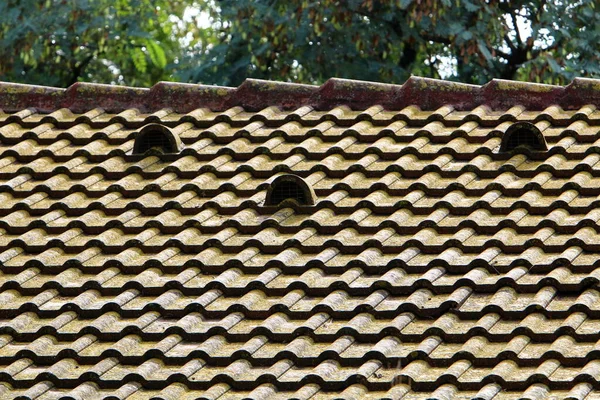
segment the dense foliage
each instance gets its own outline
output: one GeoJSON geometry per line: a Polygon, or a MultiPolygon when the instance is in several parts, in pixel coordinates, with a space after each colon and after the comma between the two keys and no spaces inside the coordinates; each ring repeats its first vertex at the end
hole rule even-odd
{"type": "Polygon", "coordinates": [[[0,79],[65,86],[79,80],[144,85],[168,79],[236,86],[248,77],[311,83],[320,83],[332,76],[401,83],[411,74],[483,84],[493,77],[562,84],[577,76],[600,77],[600,15],[596,0],[485,0],[319,0],[234,0],[184,2],[177,0],[56,0],[11,0],[0,4],[0,79]],[[199,24],[200,18],[211,23],[199,24]]]}
{"type": "Polygon", "coordinates": [[[186,7],[187,2],[176,0],[0,0],[0,80],[60,86],[67,86],[79,80],[109,83],[125,83],[131,85],[147,85],[170,76],[172,65],[182,53],[179,37],[193,28],[192,24],[184,25],[170,15],[181,15],[186,7]]]}
{"type": "Polygon", "coordinates": [[[246,1],[224,0],[219,2],[220,11],[213,16],[222,22],[218,44],[212,50],[190,74],[192,79],[235,85],[247,76],[275,79],[287,79],[310,82],[320,82],[330,76],[401,82],[412,74],[424,76],[450,78],[466,82],[483,83],[494,77],[509,79],[562,83],[576,76],[597,76],[600,72],[600,10],[595,10],[597,0],[560,1],[534,0],[401,0],[397,1],[357,0],[324,0],[318,1],[278,0],[246,1]]]}

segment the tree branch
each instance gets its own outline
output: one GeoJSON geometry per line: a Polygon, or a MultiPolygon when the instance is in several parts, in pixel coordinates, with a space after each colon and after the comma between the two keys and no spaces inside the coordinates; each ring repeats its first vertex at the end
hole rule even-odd
{"type": "Polygon", "coordinates": [[[523,48],[523,43],[517,21],[513,8],[509,12],[513,25],[517,42],[519,48],[523,48]]]}
{"type": "Polygon", "coordinates": [[[80,62],[78,63],[74,63],[73,68],[72,66],[71,71],[72,73],[68,84],[69,86],[77,82],[84,68],[94,59],[95,55],[94,53],[91,53],[80,62]]]}
{"type": "Polygon", "coordinates": [[[555,41],[553,44],[544,48],[539,48],[531,51],[532,57],[533,58],[537,58],[540,54],[552,51],[562,47],[563,43],[563,41],[555,41]]]}
{"type": "Polygon", "coordinates": [[[508,35],[509,34],[505,34],[504,36],[504,40],[507,44],[509,48],[510,48],[512,52],[516,52],[517,50],[516,46],[514,44],[508,35]]]}
{"type": "Polygon", "coordinates": [[[544,8],[547,2],[547,0],[541,0],[541,2],[535,14],[535,22],[538,23],[539,23],[541,18],[541,14],[545,11],[544,8]]]}
{"type": "MultiPolygon", "coordinates": [[[[397,36],[399,40],[402,40],[403,33],[401,24],[396,22],[393,20],[387,20],[377,17],[376,15],[358,8],[351,11],[357,14],[367,17],[371,20],[376,21],[388,25],[397,36]]],[[[399,60],[398,65],[404,69],[408,69],[412,65],[416,59],[417,55],[417,50],[414,44],[409,42],[405,42],[404,50],[402,55],[399,60]]]]}
{"type": "MultiPolygon", "coordinates": [[[[493,49],[494,52],[501,57],[507,60],[511,57],[511,54],[505,52],[499,49],[493,49]]],[[[512,52],[516,51],[516,48],[509,46],[512,52]]],[[[508,40],[508,38],[505,38],[505,40],[508,40]]]]}
{"type": "Polygon", "coordinates": [[[420,34],[425,40],[440,44],[451,45],[453,41],[449,38],[437,35],[430,34],[425,32],[421,32],[420,34]]]}

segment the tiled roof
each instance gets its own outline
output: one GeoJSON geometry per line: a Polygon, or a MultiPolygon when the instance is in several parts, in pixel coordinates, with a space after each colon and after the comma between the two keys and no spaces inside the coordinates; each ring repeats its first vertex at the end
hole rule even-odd
{"type": "Polygon", "coordinates": [[[600,81],[578,79],[566,87],[495,81],[481,87],[413,77],[402,86],[332,79],[320,87],[248,80],[237,89],[163,83],[146,90],[77,83],[67,90],[0,83],[0,319],[0,398],[43,399],[311,399],[588,398],[599,398],[600,357],[600,81]],[[284,202],[280,207],[263,204],[272,180],[289,172],[302,177],[314,193],[315,205],[284,202]],[[179,153],[131,155],[136,135],[149,123],[167,127],[181,142],[179,153]],[[528,121],[541,131],[548,151],[498,151],[504,134],[512,125],[528,121]]]}

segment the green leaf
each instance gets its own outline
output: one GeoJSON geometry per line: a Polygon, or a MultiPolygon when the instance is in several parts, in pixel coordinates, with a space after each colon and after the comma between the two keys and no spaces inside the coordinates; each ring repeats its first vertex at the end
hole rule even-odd
{"type": "Polygon", "coordinates": [[[167,64],[167,59],[164,51],[160,45],[156,42],[152,40],[146,40],[146,46],[148,53],[150,59],[153,64],[159,68],[164,69],[167,64]]]}
{"type": "Polygon", "coordinates": [[[463,4],[465,8],[466,11],[471,13],[474,12],[478,11],[480,9],[480,5],[479,5],[468,0],[463,0],[463,4]]]}
{"type": "Polygon", "coordinates": [[[481,53],[484,57],[488,63],[492,61],[492,55],[488,49],[486,45],[486,44],[481,41],[478,41],[478,48],[481,53]]]}
{"type": "Polygon", "coordinates": [[[547,59],[549,64],[553,71],[558,73],[561,72],[562,68],[561,67],[552,56],[547,56],[547,59]]]}
{"type": "Polygon", "coordinates": [[[400,9],[406,9],[410,6],[413,1],[414,0],[400,0],[399,5],[400,9]]]}
{"type": "Polygon", "coordinates": [[[457,36],[459,36],[461,40],[465,42],[470,40],[473,38],[473,34],[471,32],[467,31],[463,31],[457,36]]]}
{"type": "Polygon", "coordinates": [[[132,50],[131,57],[132,61],[137,71],[141,73],[145,73],[147,69],[147,65],[146,56],[142,49],[138,47],[136,47],[132,50]]]}

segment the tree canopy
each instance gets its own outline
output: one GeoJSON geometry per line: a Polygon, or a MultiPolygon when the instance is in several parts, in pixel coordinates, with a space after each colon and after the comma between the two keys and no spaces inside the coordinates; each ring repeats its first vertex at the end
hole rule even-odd
{"type": "Polygon", "coordinates": [[[578,76],[600,77],[600,15],[596,0],[485,0],[319,0],[233,0],[184,2],[176,0],[39,0],[11,0],[0,4],[0,80],[67,86],[77,80],[147,86],[161,79],[235,86],[248,77],[318,84],[333,76],[355,79],[401,83],[412,74],[482,84],[493,78],[499,78],[563,84],[578,76]]]}
{"type": "Polygon", "coordinates": [[[176,15],[182,15],[187,6],[185,1],[173,0],[6,0],[0,3],[0,80],[60,86],[67,86],[80,80],[105,83],[119,83],[131,85],[146,85],[172,77],[173,65],[182,52],[180,37],[195,30],[192,21],[185,25],[176,15]]]}

